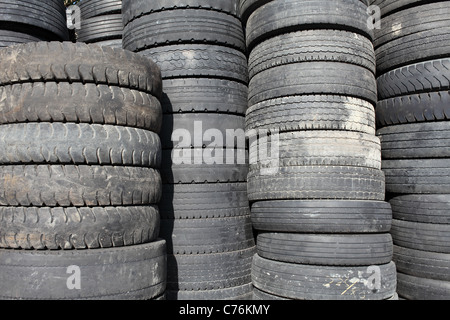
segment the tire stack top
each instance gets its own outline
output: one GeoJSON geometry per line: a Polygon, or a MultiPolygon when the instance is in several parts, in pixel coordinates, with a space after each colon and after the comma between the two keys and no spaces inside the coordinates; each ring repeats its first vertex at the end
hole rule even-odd
{"type": "Polygon", "coordinates": [[[158,299],[164,297],[166,281],[166,242],[158,238],[160,219],[157,204],[161,196],[161,177],[158,169],[161,161],[160,131],[162,115],[160,102],[161,92],[161,70],[151,61],[124,50],[70,42],[37,42],[0,49],[0,91],[2,97],[0,117],[0,255],[2,280],[0,284],[0,298],[5,299],[158,299]]]}
{"type": "Polygon", "coordinates": [[[84,0],[80,2],[79,7],[81,11],[81,29],[77,31],[77,42],[94,43],[104,46],[109,46],[115,48],[122,48],[122,40],[123,28],[121,10],[122,4],[122,0],[84,0]]]}
{"type": "Polygon", "coordinates": [[[388,299],[395,295],[396,285],[395,265],[392,261],[391,208],[385,200],[384,177],[381,167],[380,141],[375,135],[375,120],[374,105],[377,100],[375,73],[375,56],[372,43],[373,35],[367,24],[368,19],[367,2],[357,0],[340,1],[319,0],[242,0],[240,6],[246,33],[246,42],[249,52],[249,108],[246,115],[246,130],[250,137],[248,187],[253,227],[258,230],[257,249],[252,266],[252,276],[255,299],[388,299]],[[374,275],[380,275],[378,283],[370,282],[374,275]],[[270,159],[269,150],[276,156],[270,159]]]}
{"type": "Polygon", "coordinates": [[[6,47],[16,44],[40,41],[55,41],[68,40],[69,35],[66,24],[66,15],[63,1],[57,0],[42,1],[38,0],[0,0],[0,47],[6,47]]]}
{"type": "Polygon", "coordinates": [[[161,236],[168,242],[168,274],[167,299],[192,299],[209,300],[250,298],[252,292],[250,270],[252,257],[255,251],[246,187],[248,167],[244,133],[248,74],[243,29],[238,16],[238,0],[209,1],[201,0],[175,1],[171,0],[144,1],[124,0],[123,4],[124,48],[136,52],[155,61],[161,67],[163,82],[163,124],[161,136],[163,151],[162,169],[163,193],[161,204],[161,236]]]}
{"type": "Polygon", "coordinates": [[[450,163],[450,124],[449,120],[450,82],[450,3],[446,1],[406,1],[376,0],[372,4],[380,6],[382,16],[381,29],[375,31],[375,45],[377,57],[378,92],[380,100],[376,108],[378,128],[377,134],[381,139],[383,163],[383,169],[386,175],[386,188],[393,211],[393,219],[392,234],[394,242],[394,258],[398,271],[398,295],[407,299],[448,299],[450,290],[449,264],[450,258],[449,244],[450,224],[449,212],[450,196],[450,174],[448,170],[450,163]]]}

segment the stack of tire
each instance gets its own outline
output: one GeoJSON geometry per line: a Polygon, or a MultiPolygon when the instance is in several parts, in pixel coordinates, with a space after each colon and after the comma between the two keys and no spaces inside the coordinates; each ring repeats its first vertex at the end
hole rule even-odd
{"type": "Polygon", "coordinates": [[[122,38],[123,28],[121,10],[122,4],[122,0],[84,0],[78,3],[81,13],[81,28],[77,32],[77,42],[91,43],[95,43],[102,46],[109,46],[115,48],[122,48],[122,38]]]}
{"type": "Polygon", "coordinates": [[[161,136],[163,151],[162,175],[163,183],[163,197],[160,204],[161,216],[161,237],[167,240],[168,254],[168,270],[167,299],[196,300],[248,299],[252,296],[251,274],[251,263],[255,248],[246,188],[248,168],[245,140],[245,112],[247,108],[247,91],[248,74],[243,29],[237,13],[238,0],[222,0],[218,1],[194,0],[181,1],[175,0],[141,1],[123,0],[124,33],[124,48],[138,53],[153,60],[161,67],[163,82],[163,126],[161,136]]]}
{"type": "Polygon", "coordinates": [[[39,41],[61,41],[68,40],[69,36],[66,24],[66,16],[65,7],[63,1],[57,0],[42,1],[38,0],[0,0],[0,47],[6,47],[17,44],[39,41]]]}
{"type": "Polygon", "coordinates": [[[149,60],[123,50],[69,42],[37,42],[0,49],[0,93],[2,97],[0,117],[0,259],[0,298],[5,299],[159,299],[164,297],[166,281],[166,245],[164,240],[158,238],[160,219],[156,204],[161,198],[161,178],[158,170],[161,160],[161,146],[158,134],[161,126],[161,76],[159,68],[149,60]]]}
{"type": "Polygon", "coordinates": [[[376,48],[378,87],[380,100],[376,108],[377,115],[378,133],[382,143],[383,169],[386,175],[386,188],[393,211],[392,235],[394,242],[394,260],[397,264],[398,276],[398,295],[407,299],[450,299],[450,274],[449,270],[450,254],[450,173],[450,124],[449,120],[450,90],[450,1],[397,1],[386,0],[372,2],[378,5],[381,13],[381,29],[376,30],[374,43],[376,48]]]}
{"type": "Polygon", "coordinates": [[[372,32],[368,26],[367,4],[359,0],[275,0],[269,1],[241,0],[241,7],[249,55],[249,106],[246,119],[246,129],[249,136],[258,135],[255,141],[250,140],[248,186],[253,226],[257,231],[257,253],[253,258],[252,273],[255,299],[389,299],[396,294],[396,269],[392,261],[391,210],[389,203],[385,202],[385,183],[381,165],[380,141],[375,135],[375,116],[374,105],[377,100],[375,73],[375,57],[372,41],[372,32]],[[272,150],[278,153],[278,167],[261,156],[272,150]]]}

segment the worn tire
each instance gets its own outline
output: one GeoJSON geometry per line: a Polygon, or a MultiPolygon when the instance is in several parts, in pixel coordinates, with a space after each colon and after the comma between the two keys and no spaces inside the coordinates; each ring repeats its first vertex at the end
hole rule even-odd
{"type": "Polygon", "coordinates": [[[444,281],[417,277],[398,272],[397,279],[398,277],[398,287],[397,291],[400,297],[410,300],[450,300],[450,281],[444,281]]]}
{"type": "Polygon", "coordinates": [[[83,20],[93,17],[106,15],[111,14],[120,14],[122,7],[122,0],[84,0],[77,5],[80,7],[81,12],[81,16],[83,20]]]}
{"type": "Polygon", "coordinates": [[[0,284],[0,298],[15,300],[19,299],[26,300],[33,299],[50,300],[147,300],[160,297],[164,292],[166,285],[166,260],[165,241],[159,240],[153,242],[134,246],[89,250],[52,251],[48,250],[41,251],[35,250],[0,250],[0,272],[4,277],[0,284]],[[79,266],[80,284],[80,290],[70,290],[67,285],[72,281],[73,273],[69,267],[79,266]]]}
{"type": "Polygon", "coordinates": [[[82,27],[77,33],[77,42],[94,43],[101,41],[112,39],[122,39],[123,30],[122,19],[121,14],[112,14],[110,15],[94,17],[83,20],[82,27]]]}
{"type": "Polygon", "coordinates": [[[425,223],[450,224],[450,195],[446,194],[432,194],[428,195],[404,195],[395,197],[390,200],[390,203],[392,207],[393,215],[393,219],[425,223]]]}

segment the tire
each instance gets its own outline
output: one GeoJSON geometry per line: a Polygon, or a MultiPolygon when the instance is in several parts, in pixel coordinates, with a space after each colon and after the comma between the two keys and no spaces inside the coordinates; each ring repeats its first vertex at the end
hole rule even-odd
{"type": "Polygon", "coordinates": [[[450,87],[450,58],[442,58],[444,59],[431,60],[410,65],[393,70],[384,74],[377,79],[379,96],[380,99],[386,99],[406,95],[416,94],[448,90],[450,87]]]}
{"type": "Polygon", "coordinates": [[[245,124],[245,120],[244,116],[232,114],[208,113],[194,113],[185,113],[167,114],[163,115],[163,126],[160,134],[162,147],[163,149],[182,148],[233,148],[245,149],[245,134],[244,130],[245,124]]]}
{"type": "Polygon", "coordinates": [[[264,159],[260,159],[261,155],[268,155],[273,149],[277,149],[279,165],[283,167],[288,166],[307,166],[320,165],[351,166],[381,169],[381,148],[379,138],[371,135],[352,132],[338,131],[300,131],[296,132],[280,133],[275,140],[272,134],[272,141],[261,140],[261,138],[254,142],[250,139],[249,155],[250,163],[250,170],[256,170],[265,166],[264,159]]]}
{"type": "Polygon", "coordinates": [[[417,277],[445,281],[450,281],[450,274],[449,270],[450,260],[450,255],[447,253],[437,253],[411,249],[398,246],[394,246],[394,253],[393,260],[397,267],[398,272],[411,275],[417,277]]]}
{"type": "Polygon", "coordinates": [[[267,293],[258,289],[259,288],[253,288],[253,293],[252,300],[282,300],[286,301],[289,300],[293,300],[283,297],[282,297],[267,293]]]}
{"type": "Polygon", "coordinates": [[[386,160],[381,163],[386,177],[386,191],[391,193],[408,194],[429,194],[450,193],[450,182],[448,169],[450,164],[448,159],[426,159],[422,160],[386,160]]]}
{"type": "Polygon", "coordinates": [[[204,149],[196,148],[194,149],[183,149],[163,150],[161,172],[162,180],[164,184],[178,184],[207,183],[229,183],[246,182],[248,171],[248,156],[247,151],[242,149],[233,150],[233,154],[229,154],[230,150],[210,148],[204,149]],[[222,151],[220,155],[219,149],[222,151]]]}
{"type": "Polygon", "coordinates": [[[372,104],[363,100],[344,96],[322,95],[303,95],[301,96],[292,96],[269,100],[250,106],[247,111],[246,116],[246,132],[264,130],[276,132],[284,132],[304,130],[332,130],[355,131],[375,135],[375,112],[372,104]]]}
{"type": "Polygon", "coordinates": [[[413,222],[443,224],[450,224],[450,195],[442,194],[432,194],[430,195],[404,195],[395,197],[390,200],[393,212],[393,218],[399,220],[404,220],[413,222]]]}
{"type": "Polygon", "coordinates": [[[336,30],[306,30],[304,31],[292,32],[280,35],[269,39],[256,46],[249,54],[249,75],[251,79],[260,72],[276,66],[285,65],[295,63],[319,61],[329,61],[347,63],[364,67],[375,74],[375,55],[373,46],[370,40],[363,36],[346,31],[336,30]]]}
{"type": "Polygon", "coordinates": [[[371,5],[375,5],[379,7],[381,11],[381,16],[383,17],[405,9],[411,7],[420,5],[423,3],[430,2],[427,0],[369,0],[371,3],[371,5]]]}
{"type": "Polygon", "coordinates": [[[251,283],[248,283],[243,285],[221,289],[211,290],[201,290],[191,291],[185,290],[175,291],[167,290],[167,299],[170,300],[229,300],[252,300],[252,289],[253,287],[251,283]]]}
{"type": "Polygon", "coordinates": [[[391,227],[392,211],[389,203],[382,201],[365,201],[321,200],[284,200],[280,201],[267,201],[255,202],[251,208],[251,214],[253,227],[257,230],[272,232],[313,233],[333,233],[337,234],[368,233],[382,233],[389,232],[391,227]]]}
{"type": "Polygon", "coordinates": [[[121,49],[122,47],[122,38],[118,39],[106,40],[97,41],[94,43],[100,46],[106,46],[110,47],[114,49],[121,49]]]}
{"type": "Polygon", "coordinates": [[[183,254],[210,254],[241,250],[255,245],[254,240],[250,216],[243,213],[241,216],[217,218],[189,219],[161,219],[160,237],[167,241],[167,253],[176,255],[183,254]]]}
{"type": "Polygon", "coordinates": [[[249,87],[249,106],[266,100],[296,95],[311,95],[315,94],[326,95],[343,95],[365,100],[373,104],[377,102],[376,82],[375,77],[370,71],[365,68],[345,63],[331,62],[311,62],[307,63],[300,63],[278,66],[259,73],[250,80],[249,87]],[[327,70],[326,76],[323,70],[327,70]]]}
{"type": "Polygon", "coordinates": [[[281,262],[265,259],[255,255],[253,260],[252,269],[252,282],[255,287],[263,291],[279,296],[293,299],[306,300],[379,300],[386,299],[394,295],[396,288],[396,273],[395,264],[392,262],[378,266],[380,271],[380,288],[372,290],[367,285],[367,280],[374,273],[366,266],[352,266],[354,267],[305,265],[281,262]]]}
{"type": "Polygon", "coordinates": [[[426,4],[405,9],[383,18],[381,29],[375,31],[374,45],[376,50],[377,62],[377,74],[381,75],[387,71],[417,62],[441,58],[449,56],[450,48],[448,44],[450,39],[450,30],[449,26],[450,18],[450,5],[445,2],[426,4]]]}
{"type": "Polygon", "coordinates": [[[423,122],[429,122],[449,120],[450,118],[450,96],[449,91],[439,91],[435,92],[408,95],[391,98],[379,101],[376,108],[377,119],[377,123],[380,128],[385,126],[423,122]]]}
{"type": "Polygon", "coordinates": [[[28,33],[35,34],[40,34],[51,41],[67,41],[69,36],[66,21],[65,7],[58,0],[51,0],[44,3],[38,0],[17,0],[13,1],[9,0],[1,0],[0,5],[1,10],[0,17],[0,22],[7,23],[10,27],[15,24],[28,26],[28,33]]]}
{"type": "Polygon", "coordinates": [[[1,248],[47,250],[93,249],[114,247],[136,245],[154,241],[158,237],[160,222],[158,208],[154,206],[126,206],[122,207],[87,207],[79,208],[71,207],[67,208],[59,207],[54,208],[42,207],[0,207],[1,220],[0,243],[1,248]]]}
{"type": "Polygon", "coordinates": [[[155,169],[138,167],[126,167],[58,165],[12,165],[0,167],[0,206],[47,206],[51,207],[86,206],[115,206],[157,204],[161,196],[161,180],[159,172],[155,169]]]}
{"type": "Polygon", "coordinates": [[[159,137],[156,133],[140,129],[106,125],[97,125],[66,123],[52,123],[45,122],[39,123],[8,124],[0,126],[0,164],[8,165],[15,164],[62,164],[115,165],[142,166],[154,168],[159,168],[161,163],[161,145],[159,137]]]}
{"type": "Polygon", "coordinates": [[[158,297],[164,293],[166,282],[166,264],[165,241],[160,240],[150,243],[126,247],[89,250],[54,251],[18,250],[0,250],[1,261],[0,272],[5,277],[1,284],[1,299],[20,299],[61,300],[65,299],[70,300],[76,299],[83,300],[146,300],[158,297]],[[79,268],[80,282],[80,290],[70,290],[68,284],[76,273],[70,270],[74,266],[79,268]]]}
{"type": "Polygon", "coordinates": [[[167,114],[198,112],[200,113],[209,112],[226,113],[240,115],[244,116],[247,109],[247,104],[248,90],[247,86],[239,82],[226,80],[207,78],[185,78],[181,79],[169,79],[163,81],[164,92],[161,101],[163,112],[167,114]]]}
{"type": "Polygon", "coordinates": [[[77,42],[94,43],[98,41],[113,39],[122,39],[123,30],[122,19],[121,14],[112,14],[104,16],[94,17],[83,20],[82,26],[78,33],[77,42]]]}
{"type": "Polygon", "coordinates": [[[358,33],[367,37],[372,41],[373,33],[369,28],[367,22],[369,16],[367,12],[367,6],[360,1],[356,0],[333,2],[321,0],[307,1],[309,0],[289,0],[281,4],[276,1],[272,1],[257,9],[253,13],[249,18],[246,25],[247,35],[247,45],[249,52],[256,45],[269,37],[284,33],[286,30],[293,31],[309,29],[313,26],[320,25],[322,28],[348,30],[358,33]]]}
{"type": "Polygon", "coordinates": [[[219,78],[223,80],[232,80],[247,84],[248,80],[247,59],[243,53],[234,49],[221,46],[197,44],[187,44],[183,45],[176,45],[166,46],[144,50],[140,52],[141,55],[151,59],[161,67],[163,80],[177,78],[196,77],[215,78],[219,78]]]}
{"type": "Polygon", "coordinates": [[[122,7],[122,0],[84,0],[77,5],[80,7],[82,20],[87,19],[94,17],[107,15],[112,14],[120,14],[122,7]]]}
{"type": "Polygon", "coordinates": [[[391,232],[395,245],[410,249],[450,254],[449,235],[450,225],[426,223],[411,222],[393,219],[391,232]]]}
{"type": "Polygon", "coordinates": [[[385,196],[384,175],[381,170],[365,168],[338,166],[292,166],[288,167],[280,167],[276,173],[270,174],[265,174],[260,170],[254,171],[250,171],[248,175],[248,195],[250,201],[275,200],[323,199],[350,200],[384,200],[385,196]]]}
{"type": "Polygon", "coordinates": [[[139,17],[128,24],[124,29],[124,34],[123,41],[125,49],[136,52],[149,48],[173,44],[194,43],[221,45],[228,46],[244,52],[245,50],[245,41],[242,26],[239,19],[225,13],[207,10],[178,9],[174,10],[157,12],[139,17]]]}
{"type": "Polygon", "coordinates": [[[168,262],[167,287],[167,292],[176,291],[180,292],[187,291],[193,293],[194,291],[215,290],[241,286],[251,283],[251,277],[250,273],[251,267],[252,257],[255,252],[255,247],[253,246],[242,250],[213,254],[185,255],[167,255],[168,262]]]}
{"type": "Polygon", "coordinates": [[[149,94],[137,90],[105,85],[59,82],[36,82],[1,86],[0,93],[2,99],[0,111],[0,125],[8,124],[34,122],[67,122],[92,124],[126,126],[144,129],[159,133],[162,125],[162,112],[161,105],[157,98],[149,94]]]}
{"type": "Polygon", "coordinates": [[[404,274],[399,272],[397,276],[398,280],[398,287],[397,291],[400,297],[405,298],[409,300],[446,300],[450,299],[450,282],[423,278],[413,276],[404,274]]]}
{"type": "Polygon", "coordinates": [[[422,123],[391,126],[380,129],[377,133],[381,140],[382,152],[383,158],[388,159],[409,159],[432,158],[445,158],[450,157],[450,123],[444,122],[437,122],[435,123],[422,123]]]}
{"type": "Polygon", "coordinates": [[[6,47],[14,45],[26,43],[30,42],[45,41],[46,39],[42,36],[38,35],[34,35],[23,32],[7,30],[0,30],[0,47],[6,47]]]}
{"type": "Polygon", "coordinates": [[[139,90],[151,94],[160,100],[162,92],[161,72],[158,66],[150,60],[125,50],[80,43],[58,42],[39,42],[10,47],[0,52],[0,67],[3,71],[0,75],[0,84],[3,85],[27,82],[44,82],[53,81],[57,82],[106,84],[107,85],[139,90]]]}
{"type": "Polygon", "coordinates": [[[123,21],[125,26],[135,19],[145,15],[161,11],[177,9],[204,9],[227,13],[238,17],[239,15],[238,8],[239,0],[218,0],[214,1],[204,0],[184,0],[180,2],[179,0],[155,0],[150,2],[141,0],[123,0],[122,5],[123,21]]]}
{"type": "Polygon", "coordinates": [[[341,266],[376,265],[389,263],[392,259],[393,251],[393,246],[392,239],[389,233],[379,234],[355,234],[345,235],[323,234],[269,233],[259,233],[257,237],[257,252],[259,256],[266,259],[284,262],[310,265],[341,266]]]}
{"type": "Polygon", "coordinates": [[[199,219],[216,218],[235,217],[250,214],[250,211],[247,194],[247,183],[211,183],[209,184],[163,184],[162,191],[162,198],[159,204],[161,219],[199,219]]]}

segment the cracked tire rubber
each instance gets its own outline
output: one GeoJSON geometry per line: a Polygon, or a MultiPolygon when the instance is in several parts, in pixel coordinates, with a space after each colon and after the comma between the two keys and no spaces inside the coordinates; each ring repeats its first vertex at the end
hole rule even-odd
{"type": "Polygon", "coordinates": [[[20,250],[0,250],[0,272],[4,277],[0,284],[0,299],[19,299],[26,300],[30,299],[51,300],[55,299],[78,300],[147,300],[157,298],[164,293],[166,285],[166,252],[164,239],[153,242],[134,246],[89,250],[58,250],[54,251],[20,250]],[[68,267],[79,266],[80,284],[80,290],[70,290],[67,285],[76,270],[68,267]]]}
{"type": "Polygon", "coordinates": [[[60,206],[64,207],[73,206],[118,206],[152,204],[158,203],[161,197],[161,179],[159,171],[151,168],[135,167],[95,166],[81,165],[11,165],[0,167],[0,204],[4,206],[48,206],[53,207],[60,206]]]}
{"type": "Polygon", "coordinates": [[[122,207],[83,207],[79,208],[71,207],[67,208],[61,207],[52,208],[46,207],[0,207],[0,247],[18,249],[33,249],[37,250],[48,249],[52,250],[93,249],[114,247],[135,245],[154,241],[158,237],[160,222],[159,214],[157,206],[126,206],[122,207]]]}

